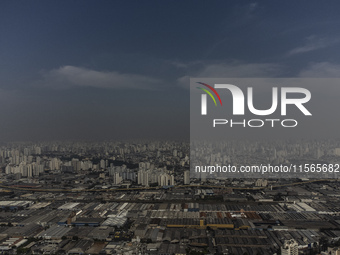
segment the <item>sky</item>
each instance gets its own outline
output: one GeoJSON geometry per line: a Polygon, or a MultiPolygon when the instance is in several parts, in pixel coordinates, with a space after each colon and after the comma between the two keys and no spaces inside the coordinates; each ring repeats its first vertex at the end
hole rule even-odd
{"type": "Polygon", "coordinates": [[[84,0],[34,1],[0,0],[0,141],[57,140],[91,140],[148,138],[163,139],[189,139],[189,77],[339,77],[340,69],[340,1],[329,1],[325,4],[319,1],[198,1],[152,1],[93,1],[84,0]]]}

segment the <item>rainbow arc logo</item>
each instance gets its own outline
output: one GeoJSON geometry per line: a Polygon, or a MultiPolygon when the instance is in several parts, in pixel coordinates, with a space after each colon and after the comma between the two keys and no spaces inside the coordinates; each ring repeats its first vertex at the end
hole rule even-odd
{"type": "MultiPolygon", "coordinates": [[[[201,82],[197,82],[197,83],[202,85],[210,89],[217,97],[218,98],[221,105],[222,107],[222,102],[220,97],[216,90],[211,86],[207,84],[201,82]]],[[[211,93],[211,92],[206,89],[199,87],[197,87],[197,88],[202,90],[206,92],[213,100],[215,104],[216,107],[217,105],[216,101],[214,97],[211,93]]]]}
{"type": "MultiPolygon", "coordinates": [[[[207,98],[206,94],[202,94],[201,98],[202,102],[201,109],[201,113],[202,115],[206,115],[207,113],[207,98]]],[[[197,82],[197,83],[202,85],[211,90],[217,97],[222,107],[222,102],[220,97],[216,90],[211,86],[205,83],[199,82],[197,82]]],[[[217,106],[217,103],[213,94],[208,90],[204,88],[198,87],[196,88],[199,89],[205,92],[211,97],[214,102],[215,106],[217,106]]]]}

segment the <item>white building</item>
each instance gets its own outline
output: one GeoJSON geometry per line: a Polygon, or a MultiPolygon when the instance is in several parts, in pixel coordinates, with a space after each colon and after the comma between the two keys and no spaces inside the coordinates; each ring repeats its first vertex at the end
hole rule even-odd
{"type": "Polygon", "coordinates": [[[147,187],[149,186],[149,174],[148,172],[144,170],[140,170],[139,172],[138,170],[138,184],[140,184],[147,187]]]}
{"type": "Polygon", "coordinates": [[[158,178],[158,186],[164,186],[173,185],[175,184],[174,177],[175,176],[171,175],[163,173],[164,174],[159,175],[158,178]]]}
{"type": "Polygon", "coordinates": [[[281,255],[298,255],[298,244],[294,239],[290,239],[285,241],[283,247],[281,247],[281,255]]]}
{"type": "Polygon", "coordinates": [[[113,180],[114,184],[117,185],[121,183],[122,183],[123,179],[121,175],[119,174],[121,173],[116,172],[113,177],[114,177],[113,180]]]}

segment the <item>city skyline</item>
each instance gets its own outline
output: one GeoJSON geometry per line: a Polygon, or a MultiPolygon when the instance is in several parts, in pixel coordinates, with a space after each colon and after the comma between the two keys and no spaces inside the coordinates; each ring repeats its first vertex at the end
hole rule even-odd
{"type": "Polygon", "coordinates": [[[0,254],[78,254],[183,255],[187,254],[232,255],[336,255],[340,253],[340,146],[338,109],[340,88],[340,32],[340,1],[330,0],[326,4],[315,0],[293,1],[205,1],[201,0],[175,1],[120,1],[68,0],[49,1],[3,0],[0,4],[0,254]]]}
{"type": "MultiPolygon", "coordinates": [[[[0,222],[0,251],[5,254],[150,254],[211,254],[226,255],[321,254],[339,251],[339,202],[340,192],[338,179],[307,179],[307,174],[295,177],[288,175],[281,179],[260,174],[251,178],[189,178],[189,143],[169,141],[150,141],[146,143],[130,142],[132,143],[117,142],[39,142],[8,143],[0,146],[1,181],[0,222]]],[[[296,141],[296,144],[271,144],[281,150],[266,151],[260,142],[257,147],[247,148],[253,155],[262,157],[264,153],[271,158],[274,165],[292,162],[313,162],[317,159],[326,163],[340,157],[340,147],[332,141],[314,142],[296,141]]],[[[238,152],[228,151],[226,161],[238,159],[238,152]]],[[[240,146],[243,156],[245,147],[240,146]]],[[[212,160],[218,160],[218,154],[212,160]]]]}

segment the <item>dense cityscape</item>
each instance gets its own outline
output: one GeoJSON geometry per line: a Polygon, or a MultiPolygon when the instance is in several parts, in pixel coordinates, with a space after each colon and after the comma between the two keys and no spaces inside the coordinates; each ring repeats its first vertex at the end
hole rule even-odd
{"type": "Polygon", "coordinates": [[[3,144],[0,149],[1,177],[0,249],[3,254],[233,254],[338,254],[340,227],[340,185],[337,179],[320,180],[304,179],[196,179],[190,178],[189,167],[189,144],[185,142],[161,141],[142,141],[140,142],[87,142],[13,143],[3,144]]]}
{"type": "Polygon", "coordinates": [[[340,255],[340,120],[338,111],[340,90],[340,0],[321,1],[189,0],[112,0],[108,1],[80,0],[0,0],[0,255],[95,255],[340,255]]]}

